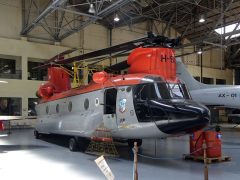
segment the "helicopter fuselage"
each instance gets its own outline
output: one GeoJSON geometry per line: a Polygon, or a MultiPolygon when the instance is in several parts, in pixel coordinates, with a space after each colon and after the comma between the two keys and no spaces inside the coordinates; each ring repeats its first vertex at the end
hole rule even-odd
{"type": "Polygon", "coordinates": [[[59,134],[73,136],[90,138],[97,128],[102,127],[109,129],[113,138],[121,139],[164,138],[170,136],[189,133],[202,128],[209,122],[209,110],[204,106],[193,101],[186,97],[187,92],[181,84],[175,84],[178,88],[178,93],[176,89],[171,89],[172,85],[166,82],[158,75],[142,74],[128,74],[109,78],[107,81],[101,84],[91,83],[87,86],[78,88],[55,94],[48,98],[42,100],[37,106],[38,122],[36,129],[39,133],[54,134],[59,134]]]}

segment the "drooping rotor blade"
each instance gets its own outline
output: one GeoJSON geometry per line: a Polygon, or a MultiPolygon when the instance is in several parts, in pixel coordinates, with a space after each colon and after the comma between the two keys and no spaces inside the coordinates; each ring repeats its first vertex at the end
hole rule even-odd
{"type": "Polygon", "coordinates": [[[89,59],[89,61],[94,60],[94,62],[87,65],[88,66],[90,65],[94,65],[106,60],[110,58],[124,57],[128,56],[130,52],[128,51],[130,50],[124,50],[126,51],[122,51],[114,54],[115,55],[111,54],[105,56],[99,57],[96,58],[96,57],[92,59],[89,59]]]}
{"type": "Polygon", "coordinates": [[[56,61],[65,57],[63,56],[71,53],[77,50],[76,48],[72,48],[74,49],[70,49],[62,52],[53,57],[48,60],[44,62],[45,64],[35,67],[31,68],[33,69],[37,69],[40,68],[45,67],[46,64],[50,64],[55,62],[53,61],[56,61]]]}
{"type": "Polygon", "coordinates": [[[147,37],[142,38],[124,43],[118,45],[103,49],[95,51],[78,56],[62,60],[57,61],[57,63],[64,64],[70,63],[76,61],[80,61],[85,59],[89,59],[95,57],[99,57],[108,54],[112,54],[123,51],[129,51],[138,47],[144,46],[148,47],[149,46],[155,46],[159,45],[164,47],[168,47],[172,48],[180,44],[180,38],[174,39],[168,39],[167,37],[161,36],[156,36],[150,32],[149,32],[147,37]]]}
{"type": "Polygon", "coordinates": [[[72,49],[67,50],[63,52],[62,52],[55,56],[46,61],[46,63],[49,62],[57,60],[59,57],[63,57],[63,56],[71,53],[77,50],[78,49],[74,48],[72,49]]]}
{"type": "Polygon", "coordinates": [[[138,40],[140,41],[135,40],[135,42],[129,42],[118,45],[103,49],[95,51],[81,55],[74,57],[63,60],[57,61],[57,63],[64,64],[70,63],[75,61],[79,61],[92,58],[103,56],[107,54],[112,54],[112,55],[116,53],[121,51],[125,51],[127,50],[129,51],[138,47],[142,45],[143,44],[135,44],[140,42],[144,39],[138,40]]]}
{"type": "Polygon", "coordinates": [[[128,62],[127,64],[127,60],[125,61],[123,61],[119,63],[115,64],[104,69],[104,71],[109,72],[107,73],[114,72],[115,72],[123,70],[129,67],[128,62]]]}
{"type": "Polygon", "coordinates": [[[123,43],[125,44],[119,44],[121,45],[114,46],[107,48],[91,52],[81,55],[66,59],[60,60],[52,61],[34,68],[45,68],[52,65],[57,64],[66,64],[71,63],[76,61],[80,61],[84,60],[98,57],[103,56],[107,54],[113,54],[120,51],[126,50],[126,49],[130,51],[131,50],[140,46],[140,45],[131,44],[127,43],[123,43]]]}
{"type": "Polygon", "coordinates": [[[157,36],[150,32],[149,32],[147,37],[145,37],[135,40],[124,43],[118,45],[103,49],[91,52],[81,55],[66,59],[60,59],[48,62],[47,62],[43,65],[36,67],[37,68],[43,68],[54,65],[54,64],[58,65],[59,64],[66,64],[71,63],[77,61],[88,60],[99,57],[108,55],[109,54],[110,56],[114,55],[114,54],[122,51],[126,52],[134,49],[138,47],[153,47],[158,46],[172,48],[180,44],[180,40],[179,38],[175,39],[168,39],[167,37],[161,36],[157,36]]]}

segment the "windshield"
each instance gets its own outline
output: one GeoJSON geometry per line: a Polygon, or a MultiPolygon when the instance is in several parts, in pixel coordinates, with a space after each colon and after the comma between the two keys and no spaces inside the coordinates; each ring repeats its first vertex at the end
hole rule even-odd
{"type": "Polygon", "coordinates": [[[162,82],[158,82],[160,83],[146,83],[137,85],[135,91],[135,98],[140,100],[155,99],[171,99],[171,97],[169,89],[166,83],[162,82]]]}
{"type": "Polygon", "coordinates": [[[189,93],[188,92],[184,84],[178,83],[169,83],[169,84],[165,82],[157,82],[153,83],[146,83],[137,85],[134,91],[134,97],[139,100],[147,100],[166,99],[190,99],[189,93]]]}
{"type": "Polygon", "coordinates": [[[171,93],[171,97],[174,99],[190,99],[190,97],[186,87],[185,84],[177,83],[169,83],[169,88],[171,93]]]}

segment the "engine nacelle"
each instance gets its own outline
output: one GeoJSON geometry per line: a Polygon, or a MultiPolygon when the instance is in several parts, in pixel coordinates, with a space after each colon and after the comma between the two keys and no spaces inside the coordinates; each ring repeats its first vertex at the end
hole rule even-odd
{"type": "Polygon", "coordinates": [[[94,82],[99,84],[103,83],[107,81],[109,77],[109,74],[104,71],[100,71],[102,72],[97,72],[93,74],[93,80],[94,82]]]}
{"type": "Polygon", "coordinates": [[[175,80],[176,78],[176,62],[174,50],[169,48],[138,48],[134,50],[133,50],[129,56],[128,59],[128,63],[130,66],[128,73],[141,73],[156,74],[161,76],[165,78],[166,79],[170,79],[175,80]]]}

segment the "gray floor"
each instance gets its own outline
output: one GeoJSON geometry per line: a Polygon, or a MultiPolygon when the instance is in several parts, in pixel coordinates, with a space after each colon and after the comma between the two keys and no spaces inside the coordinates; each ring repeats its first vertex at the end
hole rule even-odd
{"type": "MultiPolygon", "coordinates": [[[[22,179],[26,180],[58,179],[80,180],[105,179],[103,175],[93,161],[98,157],[78,152],[70,152],[67,147],[67,143],[66,139],[46,138],[42,140],[35,140],[33,136],[33,130],[16,130],[8,137],[4,137],[0,138],[0,179],[22,179]]],[[[170,138],[167,140],[144,140],[140,153],[149,156],[156,156],[160,159],[151,159],[140,156],[138,167],[139,175],[139,179],[150,180],[160,179],[175,180],[203,180],[203,164],[198,162],[186,161],[181,158],[184,153],[188,153],[188,136],[170,138]]],[[[234,130],[225,130],[223,133],[223,153],[232,157],[232,162],[217,163],[209,165],[209,180],[234,180],[240,179],[240,131],[236,129],[234,130]]],[[[116,180],[132,179],[132,154],[125,144],[116,146],[120,154],[120,158],[116,159],[107,158],[106,160],[115,176],[116,180]]]]}

